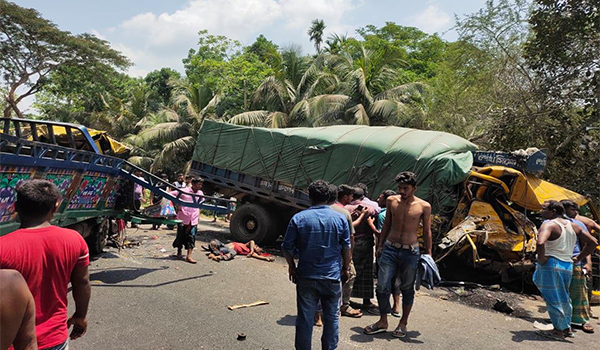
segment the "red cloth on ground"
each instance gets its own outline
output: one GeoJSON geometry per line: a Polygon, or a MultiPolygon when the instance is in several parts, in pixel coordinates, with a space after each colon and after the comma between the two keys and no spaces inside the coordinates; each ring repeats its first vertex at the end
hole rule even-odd
{"type": "MultiPolygon", "coordinates": [[[[246,244],[242,243],[234,242],[232,242],[235,252],[239,255],[247,255],[250,253],[250,249],[248,248],[246,244]]],[[[264,252],[259,254],[260,256],[264,256],[267,257],[272,255],[264,252]]]]}
{"type": "Polygon", "coordinates": [[[235,252],[239,255],[247,255],[250,253],[250,249],[246,246],[246,244],[236,242],[232,242],[235,252]]]}
{"type": "Polygon", "coordinates": [[[71,273],[76,265],[89,266],[88,248],[85,241],[77,231],[53,226],[36,229],[21,229],[0,237],[0,268],[17,270],[23,275],[34,298],[36,309],[36,332],[39,349],[51,347],[64,343],[68,339],[67,316],[67,289],[70,282],[71,273]]]}

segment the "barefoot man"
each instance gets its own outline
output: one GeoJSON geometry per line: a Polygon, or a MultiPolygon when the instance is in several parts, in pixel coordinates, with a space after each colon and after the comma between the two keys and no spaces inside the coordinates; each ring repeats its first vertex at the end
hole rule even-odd
{"type": "MultiPolygon", "coordinates": [[[[179,259],[183,259],[182,249],[185,248],[187,252],[185,259],[186,262],[193,264],[198,263],[192,257],[192,252],[195,247],[195,240],[197,232],[197,227],[199,220],[199,209],[185,206],[180,206],[177,218],[183,222],[178,226],[176,238],[172,244],[174,248],[177,248],[177,253],[176,257],[179,259]]],[[[193,203],[193,198],[191,194],[202,196],[205,194],[201,191],[203,183],[201,179],[193,179],[191,182],[191,187],[186,187],[181,189],[182,193],[179,198],[183,201],[193,203]]],[[[172,191],[171,195],[175,196],[179,195],[178,191],[172,191]]],[[[201,202],[203,202],[204,198],[201,198],[201,202]]]]}
{"type": "Polygon", "coordinates": [[[420,256],[417,232],[421,223],[423,227],[423,234],[426,253],[431,255],[432,245],[431,222],[431,208],[430,204],[414,195],[417,182],[415,173],[410,172],[401,172],[395,179],[398,186],[398,195],[388,197],[386,204],[387,212],[377,249],[379,260],[378,282],[376,290],[380,313],[379,321],[365,328],[364,333],[369,334],[381,333],[387,331],[388,325],[387,315],[391,312],[390,297],[394,277],[398,276],[402,300],[402,317],[392,335],[399,338],[406,336],[408,320],[414,299],[416,274],[420,256]]]}

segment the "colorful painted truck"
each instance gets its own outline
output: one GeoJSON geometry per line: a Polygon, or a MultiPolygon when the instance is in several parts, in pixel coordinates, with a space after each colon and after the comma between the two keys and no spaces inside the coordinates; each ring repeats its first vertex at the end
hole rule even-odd
{"type": "Polygon", "coordinates": [[[272,242],[285,232],[286,225],[293,214],[309,205],[306,187],[314,180],[323,179],[337,185],[361,182],[367,185],[372,198],[387,189],[395,189],[394,178],[399,172],[409,170],[418,174],[418,196],[432,203],[435,225],[434,232],[435,254],[438,259],[453,256],[472,266],[499,274],[508,281],[532,270],[539,217],[538,211],[545,200],[571,199],[583,206],[585,214],[599,221],[598,212],[589,198],[541,179],[536,175],[544,171],[546,156],[540,151],[524,151],[520,154],[478,151],[475,145],[455,135],[440,132],[391,127],[375,127],[347,125],[307,128],[272,129],[240,126],[206,120],[200,130],[191,167],[192,173],[205,179],[205,188],[210,193],[215,191],[238,199],[238,207],[232,217],[230,229],[235,240],[244,241],[272,242]]]}
{"type": "Polygon", "coordinates": [[[107,236],[115,231],[114,219],[119,218],[129,221],[143,223],[166,223],[163,218],[148,217],[133,209],[133,183],[137,183],[176,204],[202,208],[220,212],[229,212],[228,207],[203,203],[208,197],[193,196],[193,203],[182,202],[179,198],[181,191],[174,188],[178,193],[174,196],[158,187],[164,183],[161,179],[129,163],[118,156],[127,153],[127,147],[108,137],[106,133],[74,124],[36,120],[0,118],[0,236],[18,229],[19,223],[14,208],[16,197],[15,189],[22,181],[35,178],[46,179],[55,183],[61,191],[62,197],[53,223],[60,226],[75,229],[85,237],[92,253],[99,253],[106,243],[107,236]],[[142,173],[139,177],[133,174],[137,169],[142,173]]]}

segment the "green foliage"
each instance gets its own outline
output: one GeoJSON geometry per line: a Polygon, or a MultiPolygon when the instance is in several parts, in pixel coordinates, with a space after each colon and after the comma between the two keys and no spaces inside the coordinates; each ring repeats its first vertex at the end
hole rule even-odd
{"type": "Polygon", "coordinates": [[[248,54],[252,54],[256,56],[259,60],[265,63],[270,67],[276,71],[281,69],[282,58],[279,52],[279,47],[271,41],[265,38],[264,35],[260,34],[254,43],[244,48],[244,53],[248,54]]]}
{"type": "Polygon", "coordinates": [[[536,0],[530,20],[531,28],[533,33],[526,44],[525,50],[528,62],[541,81],[537,92],[548,106],[546,111],[549,119],[546,135],[553,147],[551,154],[553,158],[549,173],[550,177],[557,182],[564,183],[573,188],[593,195],[599,198],[598,185],[600,180],[600,149],[597,145],[600,141],[600,133],[596,131],[586,132],[586,128],[592,126],[600,127],[600,61],[600,8],[596,0],[568,0],[562,1],[536,0]]]}
{"type": "Polygon", "coordinates": [[[4,0],[0,0],[0,54],[3,58],[0,62],[0,73],[8,91],[5,98],[8,105],[4,110],[4,116],[9,117],[12,111],[19,116],[23,116],[17,105],[23,98],[33,95],[41,89],[47,81],[48,76],[59,68],[65,70],[69,67],[74,69],[104,72],[115,68],[122,69],[128,67],[131,63],[120,52],[113,50],[107,42],[89,34],[73,35],[68,32],[59,30],[53,23],[41,17],[39,13],[32,9],[23,8],[15,4],[4,0]],[[17,96],[18,88],[25,90],[17,96]]]}
{"type": "Polygon", "coordinates": [[[447,45],[439,36],[427,34],[417,28],[398,25],[392,22],[386,22],[385,26],[378,28],[372,25],[360,28],[356,31],[364,38],[364,47],[369,50],[390,52],[390,55],[397,58],[397,64],[394,68],[399,68],[396,84],[428,79],[434,77],[438,63],[441,59],[447,45]]]}
{"type": "Polygon", "coordinates": [[[170,68],[162,68],[159,70],[155,70],[147,74],[144,80],[148,86],[158,98],[154,99],[150,102],[150,109],[155,112],[163,105],[170,105],[173,91],[173,87],[170,82],[181,79],[181,74],[178,72],[170,68]]]}
{"type": "Polygon", "coordinates": [[[219,68],[219,65],[225,62],[230,58],[240,54],[241,45],[238,41],[232,40],[224,36],[217,36],[208,34],[207,30],[203,30],[199,32],[198,50],[190,49],[187,57],[183,61],[187,78],[196,83],[209,86],[215,92],[218,88],[218,76],[214,70],[219,68]]]}
{"type": "Polygon", "coordinates": [[[496,109],[498,105],[494,98],[494,70],[491,62],[495,59],[486,52],[464,41],[449,44],[435,70],[435,79],[430,80],[431,93],[427,102],[429,109],[427,120],[428,128],[446,131],[474,141],[480,140],[493,125],[488,114],[490,110],[496,109]]]}
{"type": "Polygon", "coordinates": [[[198,50],[191,50],[184,62],[187,76],[191,83],[199,86],[203,86],[221,95],[222,99],[216,113],[221,117],[225,117],[246,111],[250,108],[252,94],[264,79],[268,76],[274,74],[274,69],[269,65],[275,63],[265,60],[270,57],[276,60],[276,56],[269,55],[273,48],[266,39],[259,37],[252,49],[242,53],[239,42],[234,41],[221,36],[213,36],[202,30],[198,50]]]}

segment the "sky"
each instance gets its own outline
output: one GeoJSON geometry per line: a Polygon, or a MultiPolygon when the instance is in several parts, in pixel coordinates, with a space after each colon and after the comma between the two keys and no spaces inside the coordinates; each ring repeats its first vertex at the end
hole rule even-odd
{"type": "MultiPolygon", "coordinates": [[[[300,45],[305,53],[313,53],[314,49],[307,34],[311,21],[317,17],[326,23],[325,38],[332,33],[356,36],[356,29],[371,24],[380,27],[389,22],[416,27],[428,33],[437,33],[450,42],[456,40],[457,34],[453,29],[455,17],[476,12],[486,4],[484,0],[299,0],[14,0],[19,6],[37,9],[43,17],[52,21],[62,30],[67,30],[74,34],[91,33],[110,42],[111,46],[125,54],[135,64],[126,72],[133,76],[144,76],[149,72],[166,66],[183,72],[182,59],[187,56],[189,49],[197,47],[198,31],[206,29],[210,34],[223,35],[239,41],[244,45],[249,45],[261,34],[281,47],[296,44],[300,45]]],[[[23,101],[28,108],[32,101],[23,101]]]]}

